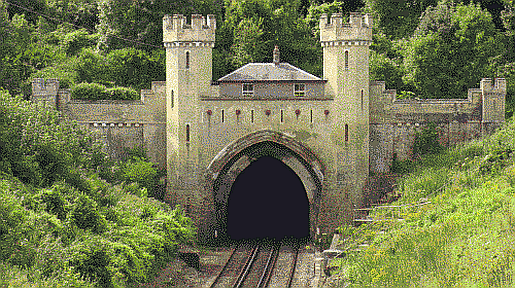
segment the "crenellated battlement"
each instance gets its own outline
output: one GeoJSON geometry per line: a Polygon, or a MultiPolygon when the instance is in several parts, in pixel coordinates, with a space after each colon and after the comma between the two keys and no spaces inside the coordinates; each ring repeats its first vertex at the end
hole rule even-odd
{"type": "Polygon", "coordinates": [[[506,94],[506,79],[502,78],[495,78],[494,77],[493,82],[491,78],[483,78],[480,83],[480,88],[483,93],[483,94],[488,93],[497,93],[506,94]]]}
{"type": "Polygon", "coordinates": [[[32,95],[37,96],[51,96],[49,95],[55,96],[57,95],[59,87],[59,83],[58,79],[50,79],[38,78],[34,78],[32,84],[32,95]]]}
{"type": "Polygon", "coordinates": [[[343,15],[340,13],[332,13],[330,20],[325,12],[320,16],[320,39],[324,47],[325,42],[342,41],[349,41],[339,45],[369,45],[372,40],[372,31],[373,21],[371,16],[367,14],[363,15],[357,11],[350,14],[349,23],[343,23],[343,15]]]}
{"type": "Polygon", "coordinates": [[[181,14],[175,14],[172,16],[166,14],[163,18],[163,42],[167,45],[166,43],[177,42],[206,42],[210,45],[214,45],[215,38],[216,22],[215,16],[211,14],[207,15],[207,20],[203,15],[197,14],[192,14],[190,23],[188,25],[186,17],[181,14]]]}

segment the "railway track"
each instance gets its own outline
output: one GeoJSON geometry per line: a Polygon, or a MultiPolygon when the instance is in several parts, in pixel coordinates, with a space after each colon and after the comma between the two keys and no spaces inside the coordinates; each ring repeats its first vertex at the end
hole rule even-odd
{"type": "Polygon", "coordinates": [[[234,248],[232,253],[221,272],[210,287],[215,288],[223,287],[244,288],[250,287],[254,288],[269,287],[290,287],[294,276],[299,245],[282,242],[273,242],[254,245],[246,244],[241,244],[234,248]]]}

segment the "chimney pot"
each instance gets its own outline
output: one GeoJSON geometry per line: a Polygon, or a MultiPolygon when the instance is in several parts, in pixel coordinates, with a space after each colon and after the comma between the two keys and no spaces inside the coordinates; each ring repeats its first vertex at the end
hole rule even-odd
{"type": "Polygon", "coordinates": [[[278,45],[275,45],[275,47],[273,53],[273,62],[276,66],[277,65],[280,63],[280,54],[279,50],[278,45]]]}

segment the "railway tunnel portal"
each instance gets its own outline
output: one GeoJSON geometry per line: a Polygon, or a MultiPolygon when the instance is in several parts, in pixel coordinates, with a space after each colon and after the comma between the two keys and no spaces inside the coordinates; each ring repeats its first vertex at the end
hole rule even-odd
{"type": "Polygon", "coordinates": [[[208,169],[215,180],[210,184],[215,206],[216,229],[221,239],[241,239],[269,237],[273,238],[314,236],[316,232],[323,178],[321,164],[313,153],[300,143],[294,143],[284,134],[271,131],[261,131],[247,136],[226,147],[211,163],[208,169]]]}

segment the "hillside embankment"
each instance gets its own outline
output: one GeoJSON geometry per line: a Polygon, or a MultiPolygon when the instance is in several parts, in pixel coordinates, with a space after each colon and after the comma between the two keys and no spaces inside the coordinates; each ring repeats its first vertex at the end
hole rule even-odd
{"type": "Polygon", "coordinates": [[[398,180],[395,192],[401,195],[398,200],[388,205],[393,207],[372,209],[367,218],[374,221],[355,227],[342,227],[339,247],[345,251],[343,258],[332,261],[333,276],[339,278],[337,287],[514,287],[515,265],[515,163],[514,159],[515,145],[515,123],[512,118],[494,134],[486,138],[473,141],[437,154],[427,156],[416,162],[413,171],[398,180]]]}

